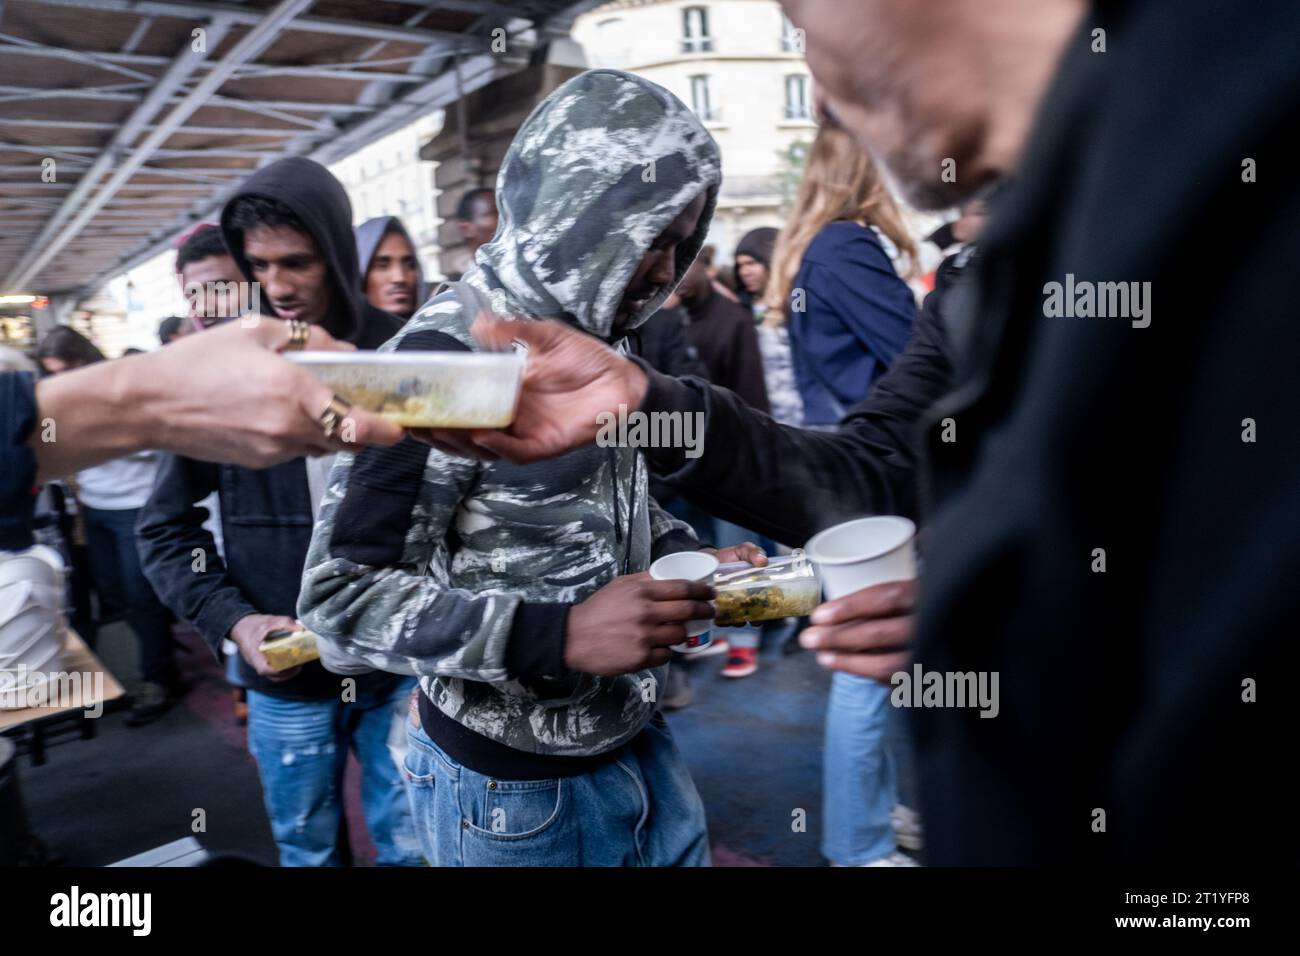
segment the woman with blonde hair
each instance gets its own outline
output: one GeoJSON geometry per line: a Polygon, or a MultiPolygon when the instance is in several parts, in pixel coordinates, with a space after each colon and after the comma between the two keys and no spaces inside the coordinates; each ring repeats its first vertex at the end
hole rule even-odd
{"type": "MultiPolygon", "coordinates": [[[[796,382],[804,406],[804,427],[834,428],[848,408],[865,398],[874,380],[885,371],[909,338],[916,308],[913,293],[892,263],[896,255],[908,273],[918,253],[871,159],[841,128],[827,121],[814,140],[791,218],[776,245],[764,324],[788,329],[796,382]]],[[[822,853],[836,866],[914,866],[898,847],[917,848],[920,828],[910,811],[897,804],[900,785],[909,783],[908,746],[889,700],[889,686],[840,671],[832,676],[825,731],[822,853]]]]}
{"type": "Polygon", "coordinates": [[[781,233],[773,258],[772,278],[767,287],[765,325],[785,324],[789,332],[797,387],[804,402],[804,426],[834,426],[849,407],[865,397],[871,385],[908,341],[916,310],[915,297],[894,264],[896,258],[908,276],[918,258],[916,247],[870,156],[839,126],[828,120],[819,130],[810,150],[805,173],[787,226],[781,233]]]}

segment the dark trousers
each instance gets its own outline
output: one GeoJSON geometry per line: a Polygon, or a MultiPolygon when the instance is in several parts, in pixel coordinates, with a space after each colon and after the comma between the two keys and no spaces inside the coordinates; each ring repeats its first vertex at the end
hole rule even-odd
{"type": "Polygon", "coordinates": [[[140,667],[143,680],[173,687],[178,679],[172,653],[171,614],[158,598],[142,571],[136,547],[134,528],[140,509],[104,510],[81,506],[95,588],[100,600],[101,617],[119,609],[138,637],[140,648],[140,667]]]}

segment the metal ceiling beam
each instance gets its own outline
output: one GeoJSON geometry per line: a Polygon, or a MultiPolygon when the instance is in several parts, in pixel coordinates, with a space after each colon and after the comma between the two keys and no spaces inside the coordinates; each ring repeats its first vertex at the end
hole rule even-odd
{"type": "MultiPolygon", "coordinates": [[[[220,183],[169,183],[129,183],[121,187],[121,191],[159,189],[211,193],[211,185],[223,185],[220,183]]],[[[77,180],[62,182],[43,182],[39,180],[20,182],[12,181],[0,182],[0,190],[16,189],[63,190],[73,189],[77,184],[77,180]]],[[[29,168],[26,172],[32,172],[29,168]]]]}
{"type": "MultiPolygon", "coordinates": [[[[124,91],[126,87],[147,89],[148,85],[142,83],[120,84],[121,88],[98,87],[94,88],[72,89],[32,87],[0,83],[0,101],[62,98],[131,103],[140,103],[144,95],[124,91]]],[[[241,109],[253,112],[263,108],[318,113],[343,112],[373,112],[373,107],[354,103],[264,99],[242,99],[228,96],[216,95],[209,99],[207,106],[241,109]]],[[[171,100],[178,103],[182,96],[174,95],[171,100]]]]}
{"type": "MultiPolygon", "coordinates": [[[[4,33],[0,33],[0,41],[5,41],[0,47],[0,52],[13,55],[33,55],[48,58],[58,58],[74,60],[84,65],[88,63],[102,69],[143,81],[153,81],[156,77],[117,64],[138,58],[133,54],[104,54],[88,50],[77,50],[49,45],[4,33]]],[[[169,62],[164,58],[154,58],[164,63],[169,62]]]]}
{"type": "Polygon", "coordinates": [[[194,158],[210,158],[219,156],[240,159],[263,159],[272,154],[250,148],[240,148],[215,146],[210,148],[163,148],[154,151],[152,159],[194,158]]]}
{"type": "MultiPolygon", "coordinates": [[[[117,191],[154,153],[226,80],[238,66],[259,56],[279,35],[284,27],[311,4],[312,0],[281,0],[259,23],[245,34],[145,139],[115,170],[90,199],[74,191],[50,225],[33,244],[32,252],[10,273],[3,285],[10,288],[24,287],[113,197],[117,191]]],[[[195,67],[194,54],[187,41],[173,67],[127,123],[135,126],[136,116],[148,107],[153,107],[139,125],[144,125],[195,67]]],[[[209,40],[214,49],[231,25],[225,21],[217,21],[209,26],[209,40]],[[211,35],[213,29],[221,34],[217,41],[211,35]]],[[[115,138],[115,142],[129,143],[139,134],[139,129],[131,130],[130,139],[115,138]]],[[[110,163],[114,161],[113,151],[106,151],[105,156],[110,163]]]]}
{"type": "Polygon", "coordinates": [[[58,156],[62,153],[75,154],[82,153],[99,155],[103,149],[98,147],[65,146],[51,147],[43,145],[36,145],[4,142],[0,142],[0,151],[12,151],[25,152],[44,156],[47,155],[58,156]]]}
{"type": "MultiPolygon", "coordinates": [[[[344,78],[366,83],[373,89],[390,83],[415,84],[414,88],[389,105],[367,110],[374,114],[339,135],[326,138],[314,132],[304,133],[300,140],[319,144],[313,152],[301,148],[279,149],[267,144],[268,150],[159,150],[154,155],[172,157],[238,155],[263,163],[287,155],[308,155],[325,163],[354,151],[423,114],[489,82],[527,58],[531,45],[527,37],[523,43],[510,42],[511,57],[477,56],[462,63],[459,90],[456,75],[440,68],[436,77],[421,69],[430,57],[436,62],[438,50],[426,49],[413,64],[418,73],[369,73],[365,66],[390,62],[385,60],[355,61],[339,65],[317,64],[307,67],[273,67],[254,63],[245,70],[267,76],[266,71],[280,69],[283,75],[297,72],[329,78],[344,78]]],[[[210,217],[223,205],[218,201],[195,204],[183,215],[175,216],[162,228],[153,230],[128,256],[118,258],[93,274],[81,287],[88,291],[112,275],[127,271],[169,247],[177,231],[199,218],[210,217]]],[[[542,18],[555,4],[527,2],[511,7],[472,0],[397,0],[420,10],[455,9],[478,14],[500,15],[503,26],[512,31],[523,17],[540,21],[528,29],[530,37],[548,37],[563,18],[542,18]]],[[[481,17],[467,32],[485,42],[490,22],[481,17]]],[[[403,39],[413,39],[416,32],[403,27],[403,39]]],[[[90,270],[77,270],[75,274],[85,276],[90,270]]],[[[245,76],[237,72],[232,78],[237,81],[245,76]]],[[[252,168],[239,171],[246,176],[252,168]]]]}
{"type": "Polygon", "coordinates": [[[400,4],[434,9],[440,11],[461,12],[485,15],[494,15],[506,18],[528,16],[528,3],[513,7],[482,0],[392,0],[400,4]]]}
{"type": "MultiPolygon", "coordinates": [[[[248,79],[255,80],[270,76],[295,76],[334,79],[362,82],[412,83],[434,78],[433,76],[416,74],[341,68],[327,65],[317,66],[296,66],[292,65],[278,66],[258,64],[255,68],[246,73],[236,75],[233,79],[238,80],[248,79]]],[[[361,62],[354,66],[365,66],[361,62]]]]}
{"type": "MultiPolygon", "coordinates": [[[[223,185],[246,177],[251,170],[245,169],[175,169],[156,167],[144,167],[137,171],[136,176],[155,175],[168,179],[179,179],[215,185],[223,185]]],[[[163,185],[151,183],[141,185],[163,185]]]]}
{"type": "Polygon", "coordinates": [[[154,18],[150,16],[146,16],[141,18],[130,36],[122,47],[122,52],[130,53],[134,51],[152,26],[154,22],[154,18]]]}
{"type": "MultiPolygon", "coordinates": [[[[175,134],[187,133],[201,135],[232,136],[287,136],[300,134],[301,130],[287,128],[279,129],[267,127],[233,127],[181,126],[171,131],[175,134]]],[[[0,117],[0,126],[35,126],[53,129],[113,130],[119,128],[121,124],[112,122],[58,120],[18,117],[0,117]]],[[[137,131],[144,132],[157,130],[160,126],[148,125],[137,131]]],[[[327,129],[321,126],[322,131],[332,132],[333,128],[327,129]]]]}
{"type": "MultiPolygon", "coordinates": [[[[194,2],[190,0],[40,0],[44,5],[69,7],[180,18],[200,21],[220,16],[242,25],[255,25],[262,21],[265,10],[223,2],[194,2]]],[[[286,31],[370,38],[389,41],[423,44],[442,42],[455,46],[484,47],[486,43],[458,32],[398,27],[377,23],[339,18],[312,16],[300,16],[285,27],[286,31]]]]}
{"type": "MultiPolygon", "coordinates": [[[[472,58],[462,63],[459,90],[455,75],[448,71],[404,97],[403,101],[382,110],[375,116],[308,154],[309,158],[327,164],[386,134],[389,129],[399,127],[409,120],[415,106],[430,111],[484,86],[516,66],[516,57],[490,54],[472,58]]],[[[220,201],[195,206],[160,229],[139,248],[120,261],[91,276],[82,287],[83,292],[90,291],[112,275],[129,271],[169,247],[175,235],[189,223],[215,217],[225,202],[220,201]]],[[[518,59],[526,61],[528,51],[521,49],[518,59]]]]}
{"type": "MultiPolygon", "coordinates": [[[[92,195],[96,187],[146,125],[150,123],[165,106],[168,98],[194,70],[205,54],[198,54],[186,43],[156,86],[118,130],[89,169],[83,172],[77,186],[61,205],[23,258],[6,279],[5,286],[12,288],[23,286],[31,276],[33,263],[48,261],[79,229],[65,230],[65,226],[79,209],[95,206],[92,195]]],[[[233,27],[233,23],[218,22],[209,25],[209,29],[220,39],[233,27]]]]}
{"type": "MultiPolygon", "coordinates": [[[[0,55],[9,56],[24,56],[71,59],[84,64],[89,61],[92,65],[108,68],[105,64],[115,63],[148,66],[163,66],[173,61],[166,56],[113,52],[96,52],[37,44],[19,45],[8,43],[0,43],[0,55]]],[[[134,78],[156,80],[156,77],[135,73],[134,78]]]]}
{"type": "Polygon", "coordinates": [[[311,158],[323,163],[332,162],[357,149],[363,144],[378,139],[420,115],[482,87],[496,79],[515,71],[528,56],[492,55],[473,57],[461,64],[459,84],[453,71],[444,72],[438,78],[407,93],[390,105],[309,154],[311,158]]]}

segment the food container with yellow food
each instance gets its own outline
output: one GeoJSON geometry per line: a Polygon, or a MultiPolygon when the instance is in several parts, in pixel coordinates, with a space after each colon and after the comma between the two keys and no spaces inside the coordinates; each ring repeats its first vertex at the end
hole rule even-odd
{"type": "Polygon", "coordinates": [[[282,629],[269,632],[259,645],[259,649],[271,667],[279,672],[319,659],[319,653],[315,633],[305,629],[293,631],[282,629]]]}
{"type": "Polygon", "coordinates": [[[715,589],[716,626],[727,627],[809,614],[821,601],[821,587],[815,568],[800,549],[788,556],[773,559],[764,567],[755,567],[743,562],[724,564],[719,567],[711,582],[715,589]]]}
{"type": "Polygon", "coordinates": [[[303,367],[339,395],[358,408],[378,414],[405,428],[498,428],[507,426],[513,421],[525,360],[523,351],[460,352],[446,351],[372,352],[309,351],[284,353],[285,358],[303,367]]]}

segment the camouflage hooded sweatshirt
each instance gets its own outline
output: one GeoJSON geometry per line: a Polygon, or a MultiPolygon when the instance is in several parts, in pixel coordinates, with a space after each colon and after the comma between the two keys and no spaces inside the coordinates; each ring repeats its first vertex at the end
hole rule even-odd
{"type": "MultiPolygon", "coordinates": [[[[407,439],[393,448],[340,456],[330,478],[306,564],[298,611],[302,621],[344,654],[384,670],[417,675],[423,691],[422,713],[475,733],[515,752],[552,757],[589,757],[610,752],[635,736],[656,710],[650,686],[662,686],[665,668],[607,678],[567,671],[562,660],[567,611],[619,575],[640,572],[662,553],[698,547],[687,525],[668,516],[649,498],[645,461],[636,449],[587,446],[556,459],[524,466],[462,460],[407,439]]],[[[593,70],[571,79],[540,104],[517,133],[498,177],[499,230],[462,280],[501,313],[561,318],[613,343],[651,315],[674,288],[704,242],[721,176],[718,148],[690,110],[668,91],[642,78],[612,70],[593,70]],[[614,327],[617,308],[636,267],[656,238],[703,190],[708,198],[695,233],[678,245],[673,286],[657,289],[624,328],[614,327]]],[[[447,290],[427,302],[384,349],[478,348],[468,330],[474,307],[447,290]]]]}

